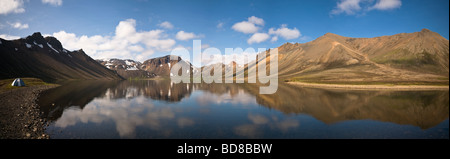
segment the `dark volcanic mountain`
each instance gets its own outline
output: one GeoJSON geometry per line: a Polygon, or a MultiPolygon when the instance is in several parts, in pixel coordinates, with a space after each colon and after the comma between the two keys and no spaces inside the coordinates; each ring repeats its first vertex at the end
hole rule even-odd
{"type": "Polygon", "coordinates": [[[108,69],[97,62],[90,57],[81,49],[77,51],[69,51],[63,48],[60,42],[55,37],[48,37],[44,38],[40,33],[34,33],[34,34],[25,38],[10,41],[2,39],[0,39],[0,79],[22,77],[34,77],[49,81],[73,79],[109,79],[107,80],[124,79],[115,72],[108,69]]]}

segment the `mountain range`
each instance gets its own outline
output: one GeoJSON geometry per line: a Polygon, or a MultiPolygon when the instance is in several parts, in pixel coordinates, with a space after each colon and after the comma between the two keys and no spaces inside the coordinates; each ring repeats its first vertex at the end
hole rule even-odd
{"type": "Polygon", "coordinates": [[[105,66],[107,68],[115,71],[122,77],[127,79],[130,78],[151,78],[156,76],[155,74],[142,70],[141,71],[142,65],[143,66],[141,62],[128,59],[116,59],[112,58],[114,59],[97,59],[96,61],[101,64],[105,66]]]}
{"type": "MultiPolygon", "coordinates": [[[[293,81],[336,83],[360,82],[365,83],[369,82],[412,83],[443,83],[448,84],[449,74],[449,41],[440,35],[427,29],[413,33],[403,33],[390,36],[384,36],[372,38],[354,38],[328,33],[310,42],[304,43],[286,43],[278,48],[279,77],[284,80],[293,81]]],[[[178,57],[172,58],[178,60],[172,60],[169,55],[140,62],[128,59],[102,59],[94,60],[84,53],[83,50],[73,51],[66,50],[56,38],[50,37],[45,38],[39,33],[35,33],[27,38],[9,41],[0,38],[0,78],[31,77],[53,80],[78,79],[109,79],[140,78],[169,77],[171,67],[177,63],[190,66],[189,74],[198,73],[203,69],[219,65],[223,67],[237,67],[236,63],[224,64],[220,63],[198,68],[178,57]]],[[[246,71],[238,73],[248,74],[248,70],[257,69],[258,61],[254,61],[244,66],[246,71]]],[[[265,56],[263,51],[259,56],[265,56]]],[[[267,57],[263,60],[270,61],[267,57]]],[[[266,69],[269,70],[269,62],[266,69]]]]}
{"type": "Polygon", "coordinates": [[[123,78],[113,71],[108,69],[90,57],[82,50],[71,51],[64,49],[61,43],[54,37],[48,37],[44,38],[40,33],[34,33],[34,34],[25,38],[10,41],[2,39],[0,39],[0,79],[23,77],[34,77],[49,81],[61,80],[80,79],[98,79],[119,80],[123,78]]]}
{"type": "Polygon", "coordinates": [[[160,76],[161,77],[170,77],[170,68],[176,64],[179,63],[179,64],[187,66],[191,68],[191,71],[194,70],[193,72],[199,71],[190,63],[181,59],[182,58],[174,55],[168,55],[162,57],[154,58],[147,60],[142,63],[141,62],[128,59],[123,60],[121,59],[97,59],[97,63],[98,62],[103,65],[109,69],[116,71],[121,76],[127,79],[132,78],[151,78],[160,76]],[[170,56],[173,56],[176,60],[172,60],[170,56]]]}
{"type": "MultiPolygon", "coordinates": [[[[286,43],[278,48],[278,64],[279,78],[293,81],[347,83],[361,82],[364,83],[369,82],[412,83],[416,82],[425,83],[429,82],[436,83],[444,83],[448,84],[449,70],[449,41],[438,34],[427,29],[423,29],[422,31],[413,33],[403,33],[390,36],[386,36],[371,38],[356,38],[344,37],[336,34],[328,33],[310,42],[301,44],[297,43],[286,43]]],[[[255,61],[248,69],[256,69],[255,61]]]]}

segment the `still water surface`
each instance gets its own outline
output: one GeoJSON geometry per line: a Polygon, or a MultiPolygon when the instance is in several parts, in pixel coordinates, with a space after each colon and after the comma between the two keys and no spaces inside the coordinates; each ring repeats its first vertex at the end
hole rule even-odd
{"type": "Polygon", "coordinates": [[[259,95],[259,87],[253,85],[227,84],[175,84],[168,81],[150,81],[89,81],[65,83],[60,87],[43,92],[38,102],[45,116],[51,123],[47,130],[52,138],[175,138],[183,139],[200,138],[270,138],[296,138],[300,139],[309,138],[317,139],[330,138],[449,138],[449,91],[375,91],[333,90],[310,88],[304,88],[280,83],[277,93],[272,95],[259,95]]]}

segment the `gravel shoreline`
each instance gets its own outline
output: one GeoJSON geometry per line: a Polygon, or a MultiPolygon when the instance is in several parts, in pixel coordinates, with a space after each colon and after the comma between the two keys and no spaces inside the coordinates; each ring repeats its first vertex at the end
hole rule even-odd
{"type": "Polygon", "coordinates": [[[44,118],[41,118],[41,114],[42,115],[36,102],[39,95],[42,91],[56,87],[56,85],[43,85],[37,86],[27,87],[11,90],[0,93],[0,139],[49,139],[49,135],[44,132],[48,123],[44,118]]]}
{"type": "Polygon", "coordinates": [[[359,85],[329,84],[318,84],[314,83],[294,82],[286,82],[289,84],[305,87],[320,88],[339,89],[343,89],[364,90],[412,90],[410,91],[417,90],[449,90],[449,86],[443,86],[413,85],[396,85],[392,86],[386,85],[359,85]]]}

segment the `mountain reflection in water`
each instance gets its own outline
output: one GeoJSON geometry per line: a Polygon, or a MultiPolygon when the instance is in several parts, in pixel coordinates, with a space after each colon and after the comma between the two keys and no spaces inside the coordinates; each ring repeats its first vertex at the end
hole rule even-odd
{"type": "Polygon", "coordinates": [[[259,95],[259,86],[243,84],[175,84],[167,80],[154,81],[150,80],[136,81],[86,81],[66,83],[59,87],[47,91],[42,94],[38,102],[44,114],[52,123],[47,130],[53,138],[449,138],[448,126],[449,108],[449,91],[377,91],[331,90],[299,87],[280,83],[277,94],[265,95],[259,95]]]}

